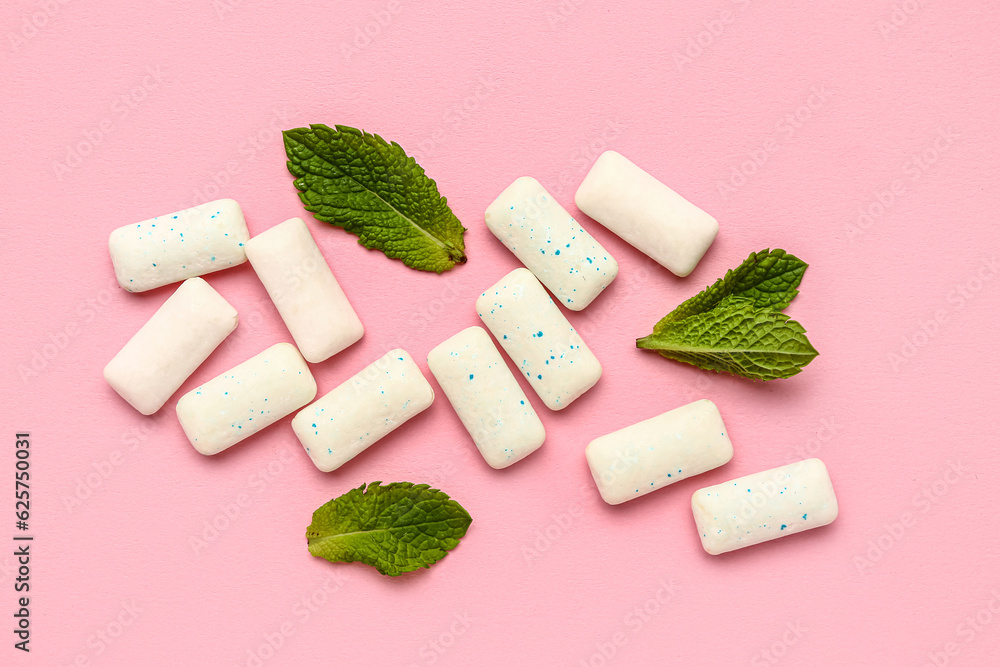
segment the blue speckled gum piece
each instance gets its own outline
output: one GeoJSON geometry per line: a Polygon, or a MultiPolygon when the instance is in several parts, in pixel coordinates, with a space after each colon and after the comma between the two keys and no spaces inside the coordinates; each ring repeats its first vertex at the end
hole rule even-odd
{"type": "Polygon", "coordinates": [[[516,180],[497,197],[485,211],[485,220],[488,228],[555,296],[568,309],[579,312],[592,302],[617,276],[618,264],[608,251],[569,214],[535,178],[522,176],[516,180]]]}
{"type": "Polygon", "coordinates": [[[558,411],[565,408],[596,384],[603,372],[600,363],[531,272],[524,268],[512,271],[482,294],[476,301],[477,313],[548,408],[558,411]]]}
{"type": "Polygon", "coordinates": [[[183,395],[176,405],[177,416],[188,438],[197,451],[206,455],[215,455],[281,419],[315,398],[317,385],[306,363],[295,347],[289,343],[279,343],[183,395]]]}
{"type": "Polygon", "coordinates": [[[517,462],[539,448],[546,438],[543,424],[487,332],[482,327],[474,326],[463,330],[436,346],[428,355],[428,366],[486,461],[492,468],[501,469],[517,462]]]}
{"type": "Polygon", "coordinates": [[[245,248],[249,235],[242,212],[237,202],[231,199],[222,199],[118,228],[111,233],[109,239],[109,250],[118,283],[124,289],[131,292],[141,292],[172,283],[239,265],[246,261],[245,248]]]}
{"type": "Polygon", "coordinates": [[[620,504],[687,478],[704,473],[729,462],[733,456],[733,447],[719,410],[711,400],[701,399],[595,439],[587,445],[586,455],[591,471],[603,499],[610,504],[620,504]]]}
{"type": "Polygon", "coordinates": [[[692,496],[692,509],[703,547],[708,554],[716,555],[830,524],[838,517],[838,504],[826,466],[820,459],[812,458],[697,490],[692,496]]]}
{"type": "Polygon", "coordinates": [[[404,349],[394,349],[298,413],[292,420],[293,430],[317,468],[326,473],[337,469],[410,419],[429,407],[435,398],[433,390],[412,358],[404,349]]]}

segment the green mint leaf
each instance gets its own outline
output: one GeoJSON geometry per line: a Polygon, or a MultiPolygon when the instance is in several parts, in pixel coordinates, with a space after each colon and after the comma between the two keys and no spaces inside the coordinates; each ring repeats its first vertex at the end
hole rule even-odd
{"type": "Polygon", "coordinates": [[[809,342],[801,325],[779,311],[757,307],[754,299],[729,296],[713,309],[675,322],[661,323],[659,330],[636,341],[638,348],[655,350],[665,357],[704,369],[725,372],[753,379],[767,380],[792,377],[819,354],[809,342]]]}
{"type": "Polygon", "coordinates": [[[288,169],[295,178],[294,184],[304,205],[318,220],[338,226],[359,237],[359,242],[367,248],[380,250],[389,257],[399,259],[412,268],[440,273],[466,261],[463,233],[465,229],[438,191],[435,181],[425,175],[424,171],[396,142],[388,143],[379,136],[341,125],[331,128],[320,123],[283,132],[288,169]]]}
{"type": "Polygon", "coordinates": [[[726,275],[698,294],[684,302],[654,326],[654,332],[660,331],[665,325],[712,309],[728,296],[737,296],[752,299],[756,307],[783,310],[798,293],[798,287],[808,264],[780,249],[771,250],[767,249],[750,255],[738,268],[727,271],[726,275]]]}
{"type": "Polygon", "coordinates": [[[377,481],[371,483],[365,491],[365,483],[315,510],[306,534],[310,554],[334,562],[361,562],[375,567],[381,574],[394,576],[430,565],[445,557],[459,542],[473,520],[462,506],[443,492],[422,484],[399,482],[383,485],[377,481]]]}

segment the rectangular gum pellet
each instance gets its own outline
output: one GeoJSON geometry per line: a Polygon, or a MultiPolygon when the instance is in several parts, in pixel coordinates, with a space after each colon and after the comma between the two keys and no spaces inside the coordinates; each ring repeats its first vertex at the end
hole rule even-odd
{"type": "Polygon", "coordinates": [[[238,320],[237,311],[202,278],[191,278],[182,283],[104,368],[104,376],[109,385],[140,413],[149,415],[157,412],[228,335],[236,328],[238,320]]]}
{"type": "Polygon", "coordinates": [[[304,221],[296,216],[252,238],[246,244],[246,255],[273,302],[304,358],[311,363],[322,362],[356,342],[363,336],[364,330],[362,324],[316,244],[304,221]]]}
{"type": "Polygon", "coordinates": [[[118,228],[109,236],[109,249],[117,280],[121,287],[130,292],[141,292],[172,283],[239,265],[246,261],[244,245],[250,238],[240,206],[233,199],[222,199],[118,228]]]}
{"type": "Polygon", "coordinates": [[[488,228],[569,310],[580,311],[592,302],[618,275],[618,263],[533,177],[520,177],[499,195],[485,211],[485,221],[488,228]]]}
{"type": "Polygon", "coordinates": [[[608,504],[620,504],[692,476],[698,475],[728,463],[733,458],[733,447],[718,409],[712,401],[702,399],[624,428],[591,441],[586,448],[586,456],[593,476],[602,497],[608,504]]]}
{"type": "Polygon", "coordinates": [[[329,472],[337,469],[389,433],[430,406],[434,398],[433,390],[410,355],[402,349],[394,349],[298,413],[292,420],[292,428],[316,467],[323,472],[329,472]]]}
{"type": "Polygon", "coordinates": [[[316,383],[306,363],[296,348],[289,343],[278,343],[182,396],[176,407],[177,416],[186,435],[196,450],[205,455],[215,455],[285,417],[314,398],[317,390],[316,383]]]}
{"type": "Polygon", "coordinates": [[[597,383],[602,373],[600,363],[530,271],[523,268],[512,271],[482,294],[476,301],[477,313],[549,409],[561,411],[597,383]]]}
{"type": "Polygon", "coordinates": [[[575,200],[578,207],[585,213],[678,276],[683,277],[691,273],[716,237],[719,227],[715,219],[617,152],[607,150],[597,159],[576,193],[575,200]]]}
{"type": "Polygon", "coordinates": [[[813,458],[743,477],[696,491],[691,502],[695,521],[705,552],[716,555],[833,523],[838,514],[838,504],[827,469],[821,460],[813,458]]]}
{"type": "Polygon", "coordinates": [[[474,326],[461,331],[432,349],[427,358],[430,369],[487,463],[495,469],[504,468],[517,462],[538,449],[546,437],[542,423],[494,344],[484,329],[474,326]]]}

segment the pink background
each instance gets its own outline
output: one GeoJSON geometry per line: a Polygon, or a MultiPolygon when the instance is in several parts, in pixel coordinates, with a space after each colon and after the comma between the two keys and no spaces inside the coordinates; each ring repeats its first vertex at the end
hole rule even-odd
{"type": "MultiPolygon", "coordinates": [[[[495,665],[798,665],[993,664],[1000,649],[1000,570],[998,566],[997,331],[998,74],[997,9],[986,2],[763,3],[705,0],[668,8],[661,2],[546,1],[489,3],[203,1],[150,3],[14,0],[0,8],[3,339],[1,466],[11,475],[14,431],[30,428],[33,439],[32,653],[12,649],[12,547],[0,547],[0,663],[52,665],[495,665]],[[445,399],[340,470],[326,475],[312,467],[285,420],[218,457],[202,457],[188,444],[173,414],[178,393],[156,417],[141,417],[103,383],[101,368],[169,295],[170,287],[135,296],[116,288],[105,242],[112,228],[223,196],[240,201],[252,234],[303,215],[367,328],[363,341],[313,370],[323,394],[398,343],[421,362],[439,341],[476,322],[474,298],[518,263],[484,227],[482,211],[516,176],[535,175],[574,215],[573,193],[598,152],[618,150],[720,219],[721,234],[694,274],[679,280],[582,214],[580,220],[618,259],[622,272],[606,294],[572,320],[605,366],[604,379],[570,408],[553,414],[528,390],[550,434],[542,449],[511,469],[495,472],[483,462],[445,399]],[[416,155],[467,227],[468,264],[441,276],[412,271],[307,216],[290,182],[278,131],[312,122],[348,124],[380,133],[416,155]],[[792,380],[756,384],[671,363],[633,347],[659,317],[756,250],[782,246],[811,264],[790,314],[804,324],[821,356],[792,380]],[[318,504],[371,480],[432,481],[460,501],[475,519],[463,543],[434,569],[395,579],[309,557],[303,533],[318,504]],[[730,465],[621,506],[602,504],[582,455],[589,439],[703,396],[719,404],[737,451],[730,465]],[[812,455],[827,462],[842,505],[833,526],[717,558],[702,552],[688,506],[694,489],[812,455]]],[[[207,278],[241,313],[240,327],[180,390],[184,392],[289,335],[248,264],[207,278]]],[[[13,533],[13,499],[8,481],[1,506],[13,533]]]]}

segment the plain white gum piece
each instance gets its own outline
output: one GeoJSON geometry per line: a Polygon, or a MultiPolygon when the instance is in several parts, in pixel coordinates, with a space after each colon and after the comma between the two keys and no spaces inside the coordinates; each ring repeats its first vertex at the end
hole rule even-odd
{"type": "Polygon", "coordinates": [[[172,283],[236,266],[246,261],[245,244],[250,238],[240,206],[233,199],[222,199],[115,229],[109,236],[109,250],[118,283],[125,291],[142,292],[172,283]]]}
{"type": "Polygon", "coordinates": [[[687,478],[704,473],[727,463],[733,458],[734,449],[717,406],[711,400],[701,399],[595,439],[588,444],[585,452],[592,475],[604,501],[610,504],[620,504],[687,478]]]}
{"type": "Polygon", "coordinates": [[[292,344],[284,342],[272,346],[255,356],[190,391],[180,398],[176,407],[177,416],[186,435],[196,450],[205,455],[214,455],[234,445],[278,421],[311,401],[316,395],[317,385],[304,359],[292,344]]]}
{"type": "Polygon", "coordinates": [[[365,329],[320,251],[304,221],[297,217],[285,221],[250,239],[246,244],[246,255],[305,359],[312,363],[322,362],[361,339],[365,329]]]}
{"type": "Polygon", "coordinates": [[[191,278],[182,283],[104,368],[104,377],[110,386],[141,414],[148,415],[157,412],[218,346],[237,326],[238,318],[237,311],[202,278],[191,278]]]}
{"type": "Polygon", "coordinates": [[[535,178],[525,176],[517,179],[500,194],[485,211],[485,221],[488,228],[556,297],[566,308],[576,311],[584,310],[618,275],[618,264],[608,251],[595,240],[545,189],[535,178]]]}
{"type": "Polygon", "coordinates": [[[586,214],[656,261],[679,277],[687,276],[692,272],[714,240],[720,228],[716,219],[690,202],[616,151],[605,151],[595,162],[577,191],[575,198],[577,206],[586,214]]]}
{"type": "Polygon", "coordinates": [[[433,389],[409,354],[403,349],[394,349],[299,412],[292,420],[293,431],[318,469],[324,472],[336,470],[395,429],[430,406],[434,398],[433,389]]]}
{"type": "Polygon", "coordinates": [[[427,358],[429,368],[487,463],[495,469],[502,469],[519,461],[538,449],[544,441],[546,433],[543,424],[487,332],[482,327],[474,326],[460,331],[431,350],[427,358]]]}
{"type": "Polygon", "coordinates": [[[547,293],[538,280],[528,269],[520,268],[509,273],[483,293],[476,301],[477,313],[548,408],[552,410],[564,409],[597,383],[602,373],[601,364],[547,293]]]}
{"type": "Polygon", "coordinates": [[[837,517],[839,509],[837,500],[827,468],[820,459],[812,458],[742,477],[720,484],[700,489],[693,494],[691,502],[695,521],[703,547],[708,554],[716,555],[831,524],[837,517]]]}

